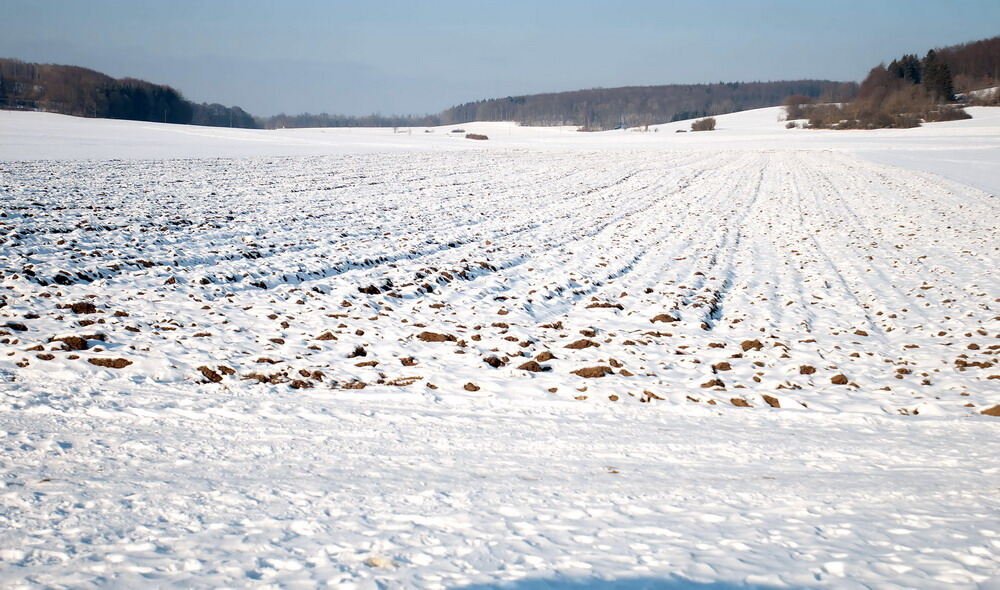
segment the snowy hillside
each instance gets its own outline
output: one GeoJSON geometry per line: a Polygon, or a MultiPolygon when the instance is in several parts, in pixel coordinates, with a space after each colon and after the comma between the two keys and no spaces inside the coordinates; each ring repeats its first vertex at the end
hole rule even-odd
{"type": "Polygon", "coordinates": [[[470,142],[452,128],[248,130],[205,128],[0,112],[0,586],[288,586],[586,588],[613,581],[620,587],[989,587],[1000,583],[999,470],[995,458],[1000,396],[998,377],[1000,109],[971,108],[972,120],[870,132],[787,130],[778,108],[720,116],[714,132],[675,133],[691,122],[603,134],[485,122],[460,126],[490,139],[470,142]]]}

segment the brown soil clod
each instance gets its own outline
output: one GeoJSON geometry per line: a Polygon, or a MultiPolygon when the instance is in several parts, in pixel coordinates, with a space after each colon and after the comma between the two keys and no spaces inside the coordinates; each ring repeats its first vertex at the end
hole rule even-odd
{"type": "Polygon", "coordinates": [[[78,302],[69,305],[68,307],[73,313],[78,314],[86,314],[97,313],[98,310],[94,304],[90,302],[78,302]]]}
{"type": "Polygon", "coordinates": [[[591,340],[587,339],[580,339],[565,346],[565,348],[570,349],[578,350],[593,347],[599,347],[600,344],[591,340]]]}
{"type": "Polygon", "coordinates": [[[489,356],[482,359],[485,363],[494,368],[498,368],[506,365],[506,363],[502,360],[496,356],[489,356]]]}
{"type": "Polygon", "coordinates": [[[597,303],[593,303],[586,306],[586,309],[614,309],[623,310],[624,308],[621,304],[617,304],[602,302],[597,303]]]}
{"type": "Polygon", "coordinates": [[[223,378],[219,373],[212,369],[206,366],[201,366],[197,368],[208,382],[215,383],[221,382],[223,378]]]}
{"type": "Polygon", "coordinates": [[[94,365],[102,367],[120,369],[129,366],[133,362],[123,358],[88,358],[88,362],[94,365]]]}
{"type": "Polygon", "coordinates": [[[531,360],[517,367],[520,370],[531,372],[543,372],[551,370],[551,367],[544,366],[533,360],[531,360]]]}
{"type": "Polygon", "coordinates": [[[837,385],[845,385],[849,383],[848,379],[844,374],[839,374],[831,377],[831,383],[837,385]]]}
{"type": "Polygon", "coordinates": [[[755,340],[746,340],[741,343],[741,349],[745,352],[752,350],[758,351],[763,348],[763,344],[758,340],[754,339],[755,340]]]}
{"type": "Polygon", "coordinates": [[[75,351],[86,350],[88,347],[87,339],[79,336],[66,336],[68,337],[55,338],[51,338],[49,342],[62,342],[62,350],[71,350],[75,351]]]}
{"type": "Polygon", "coordinates": [[[584,378],[600,378],[614,373],[611,367],[601,365],[603,366],[588,367],[575,370],[570,372],[584,378]]]}
{"type": "Polygon", "coordinates": [[[981,414],[989,416],[1000,417],[1000,405],[994,405],[996,406],[980,411],[981,414]]]}
{"type": "Polygon", "coordinates": [[[423,342],[454,342],[458,339],[452,335],[425,331],[418,334],[416,337],[423,342]]]}
{"type": "Polygon", "coordinates": [[[776,397],[765,394],[762,396],[764,400],[770,407],[775,408],[780,408],[780,402],[776,397]]]}
{"type": "Polygon", "coordinates": [[[663,314],[659,314],[654,317],[650,320],[652,324],[653,323],[661,322],[666,323],[670,323],[679,321],[677,318],[669,314],[663,314]]]}

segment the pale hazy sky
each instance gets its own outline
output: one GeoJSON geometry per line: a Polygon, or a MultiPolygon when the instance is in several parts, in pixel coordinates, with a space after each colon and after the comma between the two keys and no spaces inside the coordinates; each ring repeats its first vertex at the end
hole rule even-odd
{"type": "Polygon", "coordinates": [[[558,0],[554,1],[396,0],[357,2],[310,0],[156,0],[0,0],[0,56],[89,67],[117,77],[130,76],[173,85],[192,100],[236,104],[258,115],[309,111],[352,114],[431,113],[468,100],[539,92],[628,85],[815,78],[859,81],[873,65],[898,55],[1000,34],[1000,0],[893,0],[773,1],[558,0]]]}

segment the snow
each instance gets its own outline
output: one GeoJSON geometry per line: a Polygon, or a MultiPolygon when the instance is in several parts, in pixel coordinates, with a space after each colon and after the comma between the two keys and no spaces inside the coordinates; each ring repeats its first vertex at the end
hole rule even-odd
{"type": "Polygon", "coordinates": [[[996,587],[1000,576],[995,418],[979,413],[1000,404],[997,363],[999,109],[972,108],[973,120],[873,132],[786,130],[777,108],[719,116],[716,132],[674,133],[691,122],[662,125],[657,132],[582,132],[477,122],[460,127],[491,139],[471,142],[447,127],[396,135],[389,129],[238,131],[0,111],[0,587],[301,586],[438,588],[996,587]],[[120,368],[88,362],[123,358],[120,368]]]}

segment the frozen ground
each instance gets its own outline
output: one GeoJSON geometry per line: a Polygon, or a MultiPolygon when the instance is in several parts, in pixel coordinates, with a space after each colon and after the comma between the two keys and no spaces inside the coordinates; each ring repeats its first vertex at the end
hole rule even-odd
{"type": "Polygon", "coordinates": [[[492,136],[474,143],[439,129],[402,136],[385,130],[219,130],[0,112],[0,514],[0,586],[281,586],[590,588],[613,581],[620,587],[997,587],[1000,583],[1000,469],[996,461],[997,419],[979,413],[999,405],[997,239],[1000,118],[990,109],[972,109],[976,119],[902,131],[832,133],[784,129],[774,108],[721,117],[713,133],[629,132],[594,134],[483,123],[463,127],[492,136]]]}

